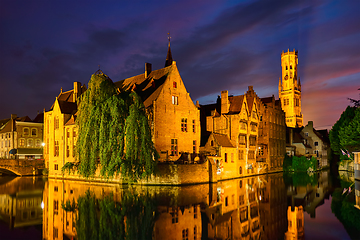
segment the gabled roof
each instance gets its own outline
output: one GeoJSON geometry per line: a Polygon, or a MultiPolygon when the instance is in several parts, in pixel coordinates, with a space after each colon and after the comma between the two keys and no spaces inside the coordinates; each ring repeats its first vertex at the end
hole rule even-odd
{"type": "Polygon", "coordinates": [[[229,113],[232,114],[240,113],[243,103],[244,99],[244,95],[240,95],[238,96],[230,96],[229,99],[230,104],[229,109],[229,113]]]}
{"type": "Polygon", "coordinates": [[[61,113],[66,114],[75,114],[77,110],[77,104],[73,102],[69,102],[63,101],[58,100],[59,105],[61,113]]]}
{"type": "Polygon", "coordinates": [[[260,98],[261,100],[264,104],[269,103],[271,103],[273,98],[274,97],[267,97],[263,98],[260,98]]]}
{"type": "Polygon", "coordinates": [[[5,128],[5,124],[7,124],[7,122],[11,119],[9,118],[5,119],[0,120],[0,131],[4,126],[5,128]]]}
{"type": "Polygon", "coordinates": [[[71,125],[75,124],[75,117],[76,119],[75,115],[72,115],[70,119],[67,121],[65,125],[68,126],[66,125],[71,125]]]}
{"type": "Polygon", "coordinates": [[[230,141],[229,137],[228,136],[224,134],[212,133],[213,136],[216,142],[219,146],[226,147],[232,147],[232,148],[234,147],[230,141]]]}
{"type": "Polygon", "coordinates": [[[145,73],[132,77],[116,82],[115,81],[115,86],[122,91],[128,91],[132,89],[135,90],[142,99],[146,108],[151,105],[153,101],[157,99],[168,76],[177,66],[172,65],[167,67],[150,72],[147,78],[145,78],[145,73]]]}
{"type": "Polygon", "coordinates": [[[43,123],[44,121],[44,113],[41,113],[37,114],[38,115],[34,118],[33,122],[38,123],[43,123]]]}

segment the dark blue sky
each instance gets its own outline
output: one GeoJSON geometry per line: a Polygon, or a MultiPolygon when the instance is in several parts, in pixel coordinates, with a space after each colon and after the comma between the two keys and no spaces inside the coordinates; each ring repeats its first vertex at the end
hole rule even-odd
{"type": "Polygon", "coordinates": [[[0,0],[0,119],[7,118],[13,113],[34,118],[38,111],[48,110],[59,93],[61,87],[66,91],[72,89],[74,80],[87,84],[92,74],[98,69],[98,65],[114,82],[144,72],[144,62],[151,62],[154,70],[164,67],[167,49],[167,33],[171,31],[171,43],[172,53],[188,91],[193,100],[199,100],[201,105],[214,102],[222,90],[229,90],[229,94],[238,95],[244,93],[249,85],[253,85],[259,97],[278,96],[278,82],[281,75],[280,58],[281,52],[294,49],[298,50],[299,62],[298,70],[302,85],[302,110],[305,124],[309,120],[313,120],[315,128],[330,128],[349,104],[348,97],[359,99],[360,77],[360,1],[226,1],[207,0],[203,1],[184,0],[180,1],[94,1],[0,0]]]}

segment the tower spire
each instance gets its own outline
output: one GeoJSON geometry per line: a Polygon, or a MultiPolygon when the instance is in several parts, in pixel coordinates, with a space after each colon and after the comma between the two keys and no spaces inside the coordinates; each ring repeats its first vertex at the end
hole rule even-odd
{"type": "Polygon", "coordinates": [[[169,40],[168,46],[168,50],[166,59],[165,63],[165,67],[170,66],[171,66],[173,61],[171,52],[170,43],[171,37],[170,35],[170,31],[168,34],[168,42],[169,40]]]}

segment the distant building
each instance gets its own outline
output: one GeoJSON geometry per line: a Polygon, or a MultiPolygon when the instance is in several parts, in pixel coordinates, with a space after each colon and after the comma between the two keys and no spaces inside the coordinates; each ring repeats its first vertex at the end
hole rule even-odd
{"type": "Polygon", "coordinates": [[[300,78],[298,78],[297,66],[298,64],[298,52],[294,50],[290,52],[288,49],[288,52],[282,52],[281,57],[282,76],[279,80],[279,97],[281,101],[283,109],[286,115],[286,125],[289,127],[303,127],[303,116],[301,112],[301,87],[300,78]]]}
{"type": "Polygon", "coordinates": [[[12,114],[11,118],[0,120],[0,158],[4,158],[11,159],[9,158],[26,159],[38,159],[42,158],[43,154],[43,114],[38,114],[33,121],[27,116],[19,118],[16,114],[12,114]]]}
{"type": "Polygon", "coordinates": [[[222,178],[231,178],[254,174],[264,173],[268,171],[281,171],[285,152],[285,115],[280,106],[280,102],[275,100],[274,97],[260,99],[254,91],[251,85],[248,90],[244,95],[234,96],[228,96],[228,91],[222,91],[221,95],[216,104],[205,105],[201,106],[202,134],[202,146],[201,151],[212,155],[216,155],[220,157],[220,163],[222,178]]]}
{"type": "Polygon", "coordinates": [[[330,147],[330,143],[327,130],[315,130],[313,127],[313,122],[309,121],[305,127],[297,128],[287,128],[287,143],[286,147],[288,156],[298,156],[315,157],[318,161],[317,167],[321,169],[321,168],[328,167],[330,163],[329,162],[328,157],[331,151],[330,147]]]}

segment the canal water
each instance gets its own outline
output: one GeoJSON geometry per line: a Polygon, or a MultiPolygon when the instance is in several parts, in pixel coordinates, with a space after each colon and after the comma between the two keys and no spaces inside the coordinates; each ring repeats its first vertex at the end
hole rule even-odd
{"type": "Polygon", "coordinates": [[[359,192],[358,180],[354,182],[353,177],[343,173],[341,177],[331,175],[328,170],[312,174],[288,174],[278,173],[224,181],[214,184],[205,184],[185,186],[152,186],[124,185],[52,179],[37,177],[0,177],[0,239],[158,239],[164,240],[181,239],[290,239],[360,239],[360,210],[356,207],[358,198],[354,192],[359,192]]]}

